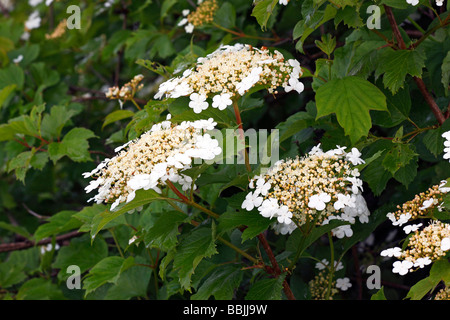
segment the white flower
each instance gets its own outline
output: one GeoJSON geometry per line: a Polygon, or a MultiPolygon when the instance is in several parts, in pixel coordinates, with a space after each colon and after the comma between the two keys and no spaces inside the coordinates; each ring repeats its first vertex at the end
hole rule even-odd
{"type": "Polygon", "coordinates": [[[264,196],[266,196],[267,195],[269,190],[270,190],[271,186],[270,182],[265,182],[265,180],[261,178],[256,181],[256,190],[254,191],[258,191],[260,193],[264,196]]]}
{"type": "Polygon", "coordinates": [[[321,262],[317,262],[315,266],[318,270],[322,270],[325,269],[329,262],[325,259],[324,260],[323,258],[321,262]]]}
{"type": "Polygon", "coordinates": [[[351,152],[347,153],[346,155],[346,159],[350,161],[353,165],[357,165],[365,163],[365,161],[360,158],[361,154],[357,148],[352,148],[351,152]]]}
{"type": "Polygon", "coordinates": [[[433,198],[431,198],[429,199],[424,201],[422,205],[423,206],[418,209],[420,210],[424,210],[432,206],[432,205],[437,203],[437,200],[433,198]]]}
{"type": "Polygon", "coordinates": [[[323,150],[320,147],[320,143],[316,146],[314,146],[308,154],[311,155],[321,155],[323,154],[323,150]]]}
{"type": "Polygon", "coordinates": [[[220,110],[223,110],[227,108],[227,106],[231,105],[232,104],[231,95],[228,93],[224,93],[226,94],[216,95],[213,98],[213,100],[212,107],[217,108],[220,110]]]}
{"type": "Polygon", "coordinates": [[[418,224],[416,224],[405,226],[403,229],[406,234],[410,234],[409,233],[417,231],[422,225],[422,223],[418,224]]]}
{"type": "Polygon", "coordinates": [[[28,3],[30,6],[34,7],[38,5],[44,1],[42,0],[29,0],[28,3]]]}
{"type": "Polygon", "coordinates": [[[407,3],[412,5],[415,6],[419,3],[419,0],[406,0],[407,3]]]}
{"type": "Polygon", "coordinates": [[[333,235],[340,239],[344,238],[345,237],[351,237],[353,234],[353,230],[352,230],[350,225],[342,225],[332,230],[333,235]]]}
{"type": "Polygon", "coordinates": [[[102,178],[98,178],[98,179],[90,181],[89,185],[86,187],[85,188],[86,193],[90,193],[93,190],[99,187],[104,181],[104,179],[102,178]]]}
{"type": "Polygon", "coordinates": [[[291,77],[290,78],[288,82],[288,85],[284,88],[286,92],[289,92],[293,90],[297,91],[299,93],[303,92],[304,88],[304,87],[303,83],[298,80],[297,78],[291,77]]]}
{"type": "Polygon", "coordinates": [[[27,30],[31,30],[34,29],[39,28],[41,23],[41,19],[38,11],[33,11],[25,23],[25,26],[27,30]]]}
{"type": "Polygon", "coordinates": [[[195,113],[199,113],[203,110],[205,110],[207,109],[209,105],[208,102],[204,101],[206,100],[206,96],[205,95],[201,95],[197,93],[192,93],[190,96],[191,101],[189,103],[189,107],[193,109],[195,113]]]}
{"type": "Polygon", "coordinates": [[[252,209],[255,207],[260,207],[263,201],[263,198],[259,196],[259,193],[255,192],[253,193],[251,192],[247,194],[247,195],[241,206],[241,208],[245,209],[248,211],[254,210],[252,209]]]}
{"type": "Polygon", "coordinates": [[[53,248],[54,248],[55,252],[57,249],[58,251],[60,247],[58,243],[56,243],[54,247],[53,246],[52,243],[48,243],[50,244],[47,244],[47,246],[42,246],[40,247],[40,251],[42,255],[46,253],[44,252],[49,252],[53,250],[53,248]]]}
{"type": "Polygon", "coordinates": [[[352,185],[351,189],[354,194],[358,194],[359,192],[359,188],[362,192],[363,190],[363,181],[360,179],[353,176],[354,177],[347,177],[346,180],[352,183],[352,185]]]}
{"type": "Polygon", "coordinates": [[[432,263],[432,260],[428,257],[424,257],[426,258],[419,258],[415,261],[414,266],[414,267],[418,267],[423,268],[427,265],[428,265],[432,263]]]}
{"type": "Polygon", "coordinates": [[[444,0],[436,0],[436,5],[438,6],[442,6],[444,2],[444,0]]]}
{"type": "Polygon", "coordinates": [[[273,227],[276,233],[283,234],[281,235],[291,234],[297,227],[295,223],[293,222],[289,223],[291,224],[277,223],[273,226],[273,227]]]}
{"type": "Polygon", "coordinates": [[[129,239],[128,244],[130,245],[136,241],[138,239],[137,236],[133,236],[133,237],[129,239]]]}
{"type": "Polygon", "coordinates": [[[270,198],[264,200],[261,205],[258,209],[263,217],[269,218],[271,219],[277,212],[279,208],[279,206],[276,198],[270,198]]]}
{"type": "Polygon", "coordinates": [[[324,210],[326,206],[326,202],[327,203],[331,200],[331,196],[329,194],[325,193],[319,193],[321,194],[316,194],[310,197],[308,204],[308,207],[315,209],[319,211],[324,210]]]}
{"type": "Polygon", "coordinates": [[[183,18],[177,25],[178,26],[182,26],[186,24],[187,22],[188,24],[188,19],[187,18],[183,18]]]}
{"type": "Polygon", "coordinates": [[[355,207],[355,204],[356,198],[355,198],[350,195],[346,195],[339,193],[337,196],[338,200],[333,205],[336,211],[337,210],[347,207],[345,206],[355,207]]]}
{"type": "Polygon", "coordinates": [[[345,277],[346,278],[338,278],[336,281],[336,287],[341,290],[344,291],[348,290],[352,285],[349,278],[345,277]]]}
{"type": "Polygon", "coordinates": [[[401,214],[398,220],[395,220],[395,222],[391,223],[395,226],[401,226],[409,221],[409,219],[413,216],[409,213],[404,213],[406,214],[401,214]]]}
{"type": "Polygon", "coordinates": [[[23,55],[20,55],[18,56],[14,59],[13,60],[14,63],[18,63],[22,61],[23,59],[23,55]]]}
{"type": "Polygon", "coordinates": [[[450,187],[446,187],[444,186],[448,183],[447,182],[446,180],[442,180],[438,188],[440,192],[445,193],[446,193],[450,192],[450,187]]]}
{"type": "Polygon", "coordinates": [[[245,94],[245,92],[251,88],[255,84],[260,80],[260,74],[261,74],[263,70],[261,67],[257,67],[253,69],[252,70],[249,75],[244,78],[241,82],[236,85],[236,88],[238,92],[241,96],[245,94]]]}
{"type": "Polygon", "coordinates": [[[284,206],[280,206],[279,210],[277,212],[277,219],[279,223],[288,224],[289,224],[293,221],[291,219],[293,215],[292,216],[292,212],[290,212],[288,206],[282,205],[284,206]]]}
{"type": "Polygon", "coordinates": [[[189,9],[185,9],[183,10],[182,11],[182,15],[185,17],[189,15],[190,11],[189,9]]]}
{"type": "Polygon", "coordinates": [[[279,0],[279,4],[283,5],[287,5],[289,1],[290,0],[279,0]]]}
{"type": "Polygon", "coordinates": [[[157,93],[154,97],[155,99],[159,99],[166,93],[171,91],[175,89],[178,84],[179,80],[180,79],[174,78],[164,82],[160,85],[157,93]]]}
{"type": "Polygon", "coordinates": [[[185,26],[185,29],[186,33],[192,33],[194,29],[194,25],[191,23],[189,23],[189,24],[185,26]]]}
{"type": "Polygon", "coordinates": [[[397,247],[393,247],[395,248],[384,249],[386,250],[381,251],[380,255],[386,257],[397,257],[401,256],[402,252],[401,248],[397,247]]]}
{"type": "Polygon", "coordinates": [[[447,251],[450,250],[450,238],[448,237],[444,238],[441,241],[440,249],[443,251],[447,251]]]}
{"type": "Polygon", "coordinates": [[[408,273],[411,268],[413,267],[413,263],[411,261],[405,260],[403,261],[398,261],[394,262],[392,272],[395,273],[399,273],[400,275],[404,275],[408,273]]]}

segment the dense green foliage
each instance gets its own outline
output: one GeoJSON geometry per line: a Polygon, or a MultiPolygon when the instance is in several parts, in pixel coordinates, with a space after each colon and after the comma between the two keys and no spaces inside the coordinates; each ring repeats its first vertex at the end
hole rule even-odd
{"type": "MultiPolygon", "coordinates": [[[[323,259],[342,262],[344,269],[330,269],[332,279],[348,277],[353,287],[332,295],[337,299],[420,299],[433,296],[437,290],[450,283],[448,253],[432,264],[403,276],[392,272],[392,261],[380,255],[386,248],[407,246],[407,235],[394,227],[385,215],[450,176],[450,162],[444,158],[444,133],[450,131],[450,101],[449,90],[450,62],[450,4],[446,0],[443,6],[424,0],[414,7],[403,0],[291,0],[286,6],[275,0],[219,0],[213,21],[186,32],[179,24],[185,9],[196,10],[191,0],[99,1],[42,1],[35,8],[25,1],[0,1],[0,297],[4,299],[301,299],[312,299],[309,283],[318,272],[314,265],[323,259]],[[138,137],[171,114],[173,122],[214,118],[219,129],[236,129],[239,123],[231,106],[222,111],[211,108],[195,114],[188,106],[188,98],[154,99],[160,84],[220,47],[239,43],[281,51],[285,58],[299,60],[303,73],[299,80],[306,86],[301,94],[280,90],[276,96],[258,88],[242,97],[238,105],[244,129],[279,129],[280,159],[304,155],[320,143],[324,151],[340,146],[359,148],[366,163],[360,166],[364,197],[371,212],[368,223],[354,223],[352,237],[336,238],[329,233],[336,223],[283,235],[270,228],[270,220],[240,207],[248,191],[248,183],[261,164],[252,164],[250,170],[243,164],[199,164],[186,172],[197,184],[195,192],[179,194],[168,188],[160,194],[151,190],[137,192],[135,199],[111,213],[110,204],[86,202],[91,196],[83,190],[90,182],[81,175],[94,169],[103,159],[115,156],[114,148],[138,137]],[[123,85],[141,73],[143,88],[123,103],[104,95],[110,87],[123,85]],[[371,265],[380,266],[382,290],[368,288],[366,268],[371,265]],[[77,19],[69,4],[80,8],[79,28],[63,28],[62,34],[51,34],[63,20],[77,19]],[[77,265],[81,273],[81,289],[67,288],[68,266],[77,265]],[[23,24],[36,9],[41,19],[38,27],[26,31],[23,24]],[[379,28],[367,28],[374,15],[366,10],[371,4],[379,8],[379,28]]],[[[427,225],[430,218],[448,222],[450,202],[448,194],[441,209],[420,221],[427,225]]]]}

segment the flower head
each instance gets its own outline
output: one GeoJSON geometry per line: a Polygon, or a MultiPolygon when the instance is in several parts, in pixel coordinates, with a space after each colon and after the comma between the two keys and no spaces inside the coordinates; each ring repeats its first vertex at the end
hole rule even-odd
{"type": "MultiPolygon", "coordinates": [[[[296,225],[300,226],[311,220],[318,225],[325,224],[334,219],[342,220],[351,224],[355,222],[355,218],[359,217],[361,222],[367,222],[370,213],[364,199],[359,191],[362,181],[354,176],[360,174],[352,163],[346,160],[345,148],[339,148],[324,152],[318,146],[305,157],[278,161],[262,175],[256,176],[250,181],[249,187],[255,191],[248,194],[242,206],[251,210],[256,207],[262,216],[271,219],[276,217],[276,225],[283,224],[289,227],[283,229],[294,230],[296,225]],[[259,201],[259,206],[250,200],[257,195],[259,201]]],[[[348,237],[353,234],[350,225],[343,225],[331,230],[336,237],[348,237]]]]}
{"type": "Polygon", "coordinates": [[[189,190],[194,185],[191,177],[184,175],[182,171],[191,167],[193,159],[197,158],[205,160],[211,160],[222,151],[217,140],[213,139],[206,131],[212,129],[216,124],[213,119],[190,122],[186,121],[176,125],[168,120],[156,124],[139,138],[117,148],[118,154],[110,159],[105,159],[97,168],[82,175],[86,178],[90,177],[94,178],[85,189],[88,193],[98,188],[98,193],[91,199],[99,203],[112,203],[111,210],[115,209],[120,203],[133,201],[136,191],[142,189],[147,190],[152,189],[160,193],[160,188],[164,186],[168,180],[181,185],[183,190],[189,190]]]}
{"type": "Polygon", "coordinates": [[[303,89],[303,85],[298,79],[302,74],[299,62],[292,59],[285,61],[284,56],[278,51],[271,52],[265,47],[260,49],[238,43],[232,46],[228,45],[222,46],[212,53],[204,57],[198,59],[195,68],[186,70],[182,76],[172,78],[161,84],[155,98],[159,99],[164,97],[173,98],[195,94],[204,98],[201,102],[193,103],[191,107],[196,112],[200,112],[208,107],[205,103],[207,99],[212,99],[212,107],[222,110],[231,105],[234,98],[244,95],[257,85],[267,89],[270,94],[278,94],[277,87],[283,87],[288,91],[294,90],[300,93],[303,89]]]}
{"type": "Polygon", "coordinates": [[[178,26],[185,26],[186,33],[192,33],[195,27],[199,27],[206,24],[212,23],[214,19],[214,16],[218,8],[217,0],[205,0],[203,1],[199,1],[196,10],[191,12],[188,8],[182,11],[183,18],[178,24],[178,26]]]}

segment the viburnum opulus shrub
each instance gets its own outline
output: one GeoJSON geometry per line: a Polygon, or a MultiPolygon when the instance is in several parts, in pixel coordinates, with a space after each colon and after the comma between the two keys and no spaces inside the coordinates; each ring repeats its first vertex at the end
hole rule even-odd
{"type": "Polygon", "coordinates": [[[450,205],[450,101],[449,94],[450,58],[449,1],[267,0],[139,1],[117,0],[98,1],[0,0],[0,298],[5,299],[41,299],[258,300],[449,299],[450,205]]]}

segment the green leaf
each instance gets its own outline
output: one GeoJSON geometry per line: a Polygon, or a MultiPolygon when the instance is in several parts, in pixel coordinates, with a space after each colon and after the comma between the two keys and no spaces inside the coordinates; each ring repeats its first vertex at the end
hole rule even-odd
{"type": "Polygon", "coordinates": [[[22,90],[24,85],[25,78],[23,70],[18,66],[14,64],[11,64],[6,67],[0,70],[0,89],[2,89],[10,85],[16,85],[16,86],[18,90],[22,90]]]}
{"type": "Polygon", "coordinates": [[[0,229],[2,229],[7,230],[22,236],[30,240],[32,239],[32,235],[23,227],[10,224],[3,221],[0,221],[0,229]]]}
{"type": "Polygon", "coordinates": [[[28,170],[29,169],[31,160],[35,152],[31,151],[24,151],[12,159],[11,160],[8,164],[8,172],[15,171],[16,178],[22,182],[24,183],[25,177],[28,170]]]}
{"type": "Polygon", "coordinates": [[[44,115],[42,120],[41,129],[42,136],[45,138],[50,139],[54,138],[59,139],[63,128],[67,123],[70,119],[73,116],[78,112],[65,106],[60,105],[56,105],[51,108],[49,113],[44,115]]]}
{"type": "Polygon", "coordinates": [[[62,292],[57,285],[53,283],[50,279],[40,278],[34,278],[29,280],[21,286],[16,296],[16,300],[64,300],[65,298],[62,292]]]}
{"type": "Polygon", "coordinates": [[[381,287],[376,293],[371,296],[371,300],[387,300],[385,296],[384,289],[384,287],[381,287]]]}
{"type": "Polygon", "coordinates": [[[130,110],[117,110],[107,115],[102,126],[102,129],[109,124],[124,119],[129,118],[134,116],[134,112],[130,110]]]}
{"type": "Polygon", "coordinates": [[[76,162],[84,162],[92,160],[89,151],[89,145],[88,140],[97,136],[90,130],[85,128],[73,128],[65,135],[61,142],[56,142],[49,144],[48,148],[49,158],[55,163],[63,157],[66,156],[72,160],[76,162]]]}
{"type": "Polygon", "coordinates": [[[177,237],[180,233],[178,229],[180,224],[188,219],[192,219],[185,214],[177,211],[170,211],[168,212],[164,212],[157,218],[152,227],[147,230],[144,237],[144,240],[146,247],[152,248],[154,247],[159,248],[164,251],[167,251],[177,245],[178,241],[177,237]]]}
{"type": "Polygon", "coordinates": [[[414,286],[412,286],[405,299],[417,300],[421,300],[426,294],[432,290],[442,281],[448,286],[450,283],[450,264],[448,260],[442,259],[434,262],[430,270],[430,275],[416,283],[414,286]]]}
{"type": "Polygon", "coordinates": [[[147,204],[153,201],[163,199],[163,197],[154,190],[148,189],[150,190],[140,190],[136,191],[136,195],[134,199],[130,202],[118,207],[116,211],[112,212],[108,210],[104,210],[93,218],[91,226],[91,235],[93,239],[97,234],[97,233],[114,220],[120,217],[124,214],[137,208],[147,204]]]}
{"type": "Polygon", "coordinates": [[[386,48],[380,52],[379,63],[374,76],[378,77],[383,74],[383,83],[386,89],[387,88],[394,94],[401,88],[403,88],[405,83],[406,75],[410,75],[414,77],[422,77],[422,70],[425,66],[425,56],[421,50],[394,50],[390,48],[386,48]]]}
{"type": "Polygon", "coordinates": [[[428,130],[423,136],[423,140],[422,140],[427,149],[435,156],[439,155],[443,152],[445,139],[442,136],[443,132],[450,131],[450,121],[448,118],[442,125],[435,129],[428,130]]]}
{"type": "Polygon", "coordinates": [[[13,84],[9,85],[0,90],[0,110],[3,106],[3,105],[11,93],[16,89],[17,85],[16,84],[13,84]]]}
{"type": "Polygon", "coordinates": [[[0,263],[0,287],[7,288],[12,286],[25,280],[27,277],[23,271],[25,263],[24,262],[16,263],[13,261],[8,261],[0,263]]]}
{"type": "Polygon", "coordinates": [[[386,153],[382,162],[383,167],[387,170],[393,175],[401,168],[407,165],[412,160],[417,156],[417,153],[413,150],[409,144],[397,143],[386,153]]]}
{"type": "Polygon", "coordinates": [[[236,17],[236,12],[234,6],[229,2],[224,2],[220,8],[217,11],[214,16],[214,19],[216,23],[223,27],[230,29],[235,27],[236,17]]]}
{"type": "Polygon", "coordinates": [[[268,279],[263,279],[256,282],[251,286],[246,296],[245,295],[245,300],[281,300],[281,296],[283,287],[283,283],[285,278],[285,274],[281,274],[278,278],[268,279]]]}
{"type": "Polygon", "coordinates": [[[295,47],[299,52],[303,53],[303,44],[310,34],[322,25],[336,16],[337,10],[333,5],[327,5],[325,10],[317,10],[313,9],[305,18],[297,22],[298,23],[294,26],[293,35],[293,40],[299,39],[295,47]]]}
{"type": "Polygon", "coordinates": [[[243,275],[239,267],[228,265],[218,267],[207,277],[199,288],[196,293],[191,296],[191,300],[208,300],[212,296],[214,296],[215,300],[231,300],[234,296],[235,291],[238,287],[242,281],[243,275]]]}
{"type": "Polygon", "coordinates": [[[265,31],[267,24],[268,21],[276,6],[278,2],[278,0],[261,0],[254,2],[256,3],[252,11],[251,16],[255,17],[262,30],[265,31]]]}
{"type": "Polygon", "coordinates": [[[183,289],[190,291],[191,283],[191,277],[199,263],[205,258],[210,257],[217,253],[215,242],[215,227],[213,223],[212,227],[202,227],[195,229],[183,238],[173,258],[173,268],[178,274],[180,283],[183,289]]]}
{"type": "Polygon", "coordinates": [[[335,113],[339,124],[344,128],[345,132],[351,139],[352,143],[356,143],[359,138],[367,136],[372,124],[369,110],[387,111],[386,97],[377,87],[368,81],[355,76],[349,76],[341,79],[332,80],[326,83],[318,89],[316,93],[317,119],[330,114],[335,113]]]}
{"type": "Polygon", "coordinates": [[[318,239],[323,235],[329,232],[333,229],[340,226],[344,225],[349,224],[348,222],[336,220],[331,220],[328,224],[320,226],[315,228],[306,236],[298,229],[294,230],[294,231],[288,239],[286,243],[286,251],[290,251],[293,255],[298,252],[303,253],[311,245],[318,239]]]}
{"type": "Polygon", "coordinates": [[[266,218],[262,217],[259,213],[253,212],[241,211],[236,212],[227,212],[221,215],[219,219],[218,230],[219,234],[240,227],[246,227],[241,236],[242,240],[242,243],[249,239],[251,239],[258,235],[262,232],[266,230],[273,222],[273,220],[266,218]]]}
{"type": "Polygon", "coordinates": [[[86,276],[83,282],[83,288],[85,291],[85,296],[92,292],[101,286],[107,283],[111,283],[116,284],[121,274],[135,264],[134,257],[128,257],[127,259],[117,256],[110,256],[103,259],[94,266],[89,272],[86,276]]]}
{"type": "Polygon", "coordinates": [[[83,224],[79,220],[72,217],[76,211],[61,211],[54,215],[49,218],[47,223],[40,225],[36,230],[34,235],[35,237],[35,241],[37,242],[47,237],[60,234],[65,232],[79,228],[83,224]]]}
{"type": "Polygon", "coordinates": [[[69,245],[61,247],[58,251],[56,258],[52,266],[54,268],[61,269],[58,275],[58,278],[63,279],[67,279],[70,275],[66,271],[69,266],[76,265],[80,268],[80,272],[83,273],[108,256],[108,246],[105,240],[98,236],[91,244],[91,240],[88,234],[81,237],[72,239],[69,245]]]}
{"type": "Polygon", "coordinates": [[[140,266],[135,266],[124,271],[120,276],[116,284],[109,289],[105,297],[105,300],[128,300],[132,298],[139,297],[145,298],[147,296],[148,284],[150,280],[152,272],[148,267],[140,266]]]}

